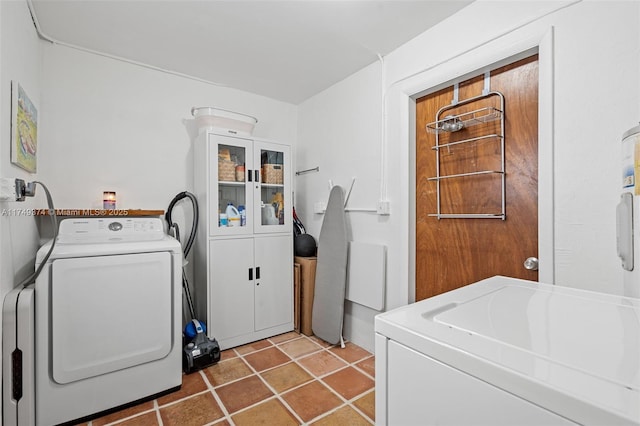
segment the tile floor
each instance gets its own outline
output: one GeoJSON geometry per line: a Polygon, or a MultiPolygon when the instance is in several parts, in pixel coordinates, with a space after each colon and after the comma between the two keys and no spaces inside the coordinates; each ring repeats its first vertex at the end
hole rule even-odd
{"type": "Polygon", "coordinates": [[[292,332],[224,351],[220,363],[184,377],[181,390],[154,400],[96,419],[84,425],[93,426],[117,425],[122,426],[142,426],[159,425],[163,426],[244,425],[348,425],[353,426],[374,424],[374,355],[355,345],[347,342],[345,349],[330,345],[316,338],[292,332]]]}

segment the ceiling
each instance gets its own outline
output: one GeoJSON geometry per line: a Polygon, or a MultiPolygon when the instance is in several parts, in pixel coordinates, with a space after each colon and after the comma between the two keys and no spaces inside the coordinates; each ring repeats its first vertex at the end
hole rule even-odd
{"type": "Polygon", "coordinates": [[[213,0],[203,1],[181,0],[31,0],[33,14],[43,35],[58,42],[109,55],[294,104],[298,104],[377,60],[379,54],[383,56],[469,4],[472,1],[394,0],[379,1],[371,0],[292,0],[286,1],[264,0],[213,0]]]}

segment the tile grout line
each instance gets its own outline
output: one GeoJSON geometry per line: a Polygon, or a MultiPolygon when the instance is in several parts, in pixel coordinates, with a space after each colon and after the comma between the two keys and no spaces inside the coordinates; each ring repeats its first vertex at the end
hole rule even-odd
{"type": "MultiPolygon", "coordinates": [[[[129,416],[122,418],[117,419],[111,422],[105,424],[105,426],[109,426],[116,425],[125,421],[130,420],[143,415],[156,411],[154,407],[151,409],[145,410],[139,413],[133,414],[129,416]]],[[[87,425],[93,425],[94,421],[100,419],[98,418],[87,422],[87,425]]]]}
{"type": "MultiPolygon", "coordinates": [[[[227,409],[223,403],[215,390],[215,388],[209,381],[207,376],[202,369],[198,373],[204,381],[207,387],[207,391],[211,393],[214,399],[221,409],[223,413],[223,417],[226,421],[228,417],[232,425],[234,424],[230,420],[230,416],[227,409]]],[[[213,423],[218,421],[221,419],[217,419],[213,423]]]]}
{"type": "Polygon", "coordinates": [[[370,393],[375,391],[375,378],[370,376],[369,374],[356,365],[356,363],[360,363],[375,356],[367,351],[369,355],[355,361],[351,362],[341,357],[329,349],[338,347],[336,344],[322,349],[344,362],[346,365],[320,376],[318,376],[309,371],[295,360],[298,365],[310,374],[341,399],[344,403],[333,409],[321,414],[310,420],[310,423],[324,418],[346,406],[352,409],[370,423],[375,424],[375,421],[371,419],[355,405],[352,403],[370,393]],[[351,367],[355,369],[366,377],[372,379],[374,382],[374,387],[363,392],[348,400],[341,395],[322,379],[345,369],[351,367]]]}
{"type": "Polygon", "coordinates": [[[361,394],[357,395],[350,399],[348,403],[350,407],[360,414],[363,418],[375,425],[375,420],[371,418],[356,406],[353,402],[360,399],[370,393],[375,392],[375,377],[372,377],[369,373],[365,371],[360,367],[357,364],[372,358],[376,355],[366,352],[370,355],[358,360],[347,364],[355,369],[360,372],[374,381],[374,387],[366,391],[361,394]]]}
{"type": "MultiPolygon", "coordinates": [[[[285,409],[289,411],[293,415],[300,425],[304,424],[304,423],[296,411],[281,397],[282,393],[276,391],[249,362],[243,359],[243,363],[244,361],[254,373],[263,383],[274,395],[270,397],[257,402],[236,412],[239,413],[254,407],[264,402],[272,399],[276,399],[280,401],[285,407],[285,409]]],[[[289,358],[289,362],[267,369],[266,369],[261,372],[266,372],[295,361],[292,358],[276,345],[272,345],[279,350],[289,358]]]]}
{"type": "Polygon", "coordinates": [[[369,421],[373,424],[375,424],[375,420],[371,418],[358,407],[354,404],[355,401],[360,399],[369,394],[375,392],[375,388],[374,388],[367,391],[366,391],[350,400],[349,405],[364,418],[369,421]]]}
{"type": "MultiPolygon", "coordinates": [[[[271,338],[262,339],[270,344],[265,347],[242,354],[235,348],[227,349],[236,355],[227,360],[238,358],[247,366],[252,373],[248,375],[220,385],[214,386],[209,380],[203,369],[198,372],[208,389],[162,405],[162,407],[171,406],[195,396],[211,392],[216,402],[221,409],[223,416],[205,425],[207,426],[224,421],[229,422],[232,426],[236,423],[231,419],[232,414],[226,407],[217,393],[218,388],[246,379],[255,374],[273,395],[259,401],[233,413],[233,415],[246,411],[262,403],[272,400],[278,400],[300,425],[307,425],[326,417],[345,407],[349,407],[368,422],[375,424],[374,420],[352,403],[375,391],[375,378],[362,368],[356,365],[376,356],[363,349],[369,355],[351,362],[332,351],[338,345],[331,345],[325,346],[326,342],[305,335],[301,333],[295,333],[298,335],[279,342],[274,342],[271,338]],[[308,422],[304,422],[295,410],[284,400],[283,395],[292,392],[316,381],[340,399],[341,404],[315,417],[308,422]],[[348,400],[341,395],[322,379],[348,368],[353,367],[357,372],[374,381],[374,387],[348,400]],[[309,375],[311,379],[282,392],[278,392],[260,375],[290,363],[293,363],[309,375]],[[245,359],[246,356],[258,353],[273,347],[277,348],[279,352],[283,353],[289,360],[283,363],[263,370],[259,372],[245,359]],[[298,361],[323,353],[324,351],[345,364],[336,369],[321,375],[316,375],[298,361]],[[299,340],[304,340],[318,347],[317,350],[299,355],[295,358],[279,346],[299,340]]],[[[158,399],[153,399],[153,408],[109,423],[109,425],[113,425],[142,416],[151,412],[155,412],[159,426],[163,426],[158,399]]],[[[93,420],[87,425],[92,426],[93,420]]]]}
{"type": "MultiPolygon", "coordinates": [[[[300,337],[291,339],[276,343],[268,339],[270,343],[288,357],[291,361],[258,372],[253,366],[249,366],[261,380],[275,395],[263,400],[243,409],[238,411],[238,413],[249,409],[265,401],[275,398],[279,400],[297,419],[301,425],[307,425],[311,422],[316,421],[329,415],[346,406],[354,408],[349,401],[324,382],[321,378],[345,369],[353,364],[333,353],[329,350],[337,346],[333,345],[324,347],[305,335],[300,335],[300,337]],[[339,398],[341,404],[334,408],[318,415],[307,422],[302,421],[297,412],[284,400],[283,395],[294,391],[305,386],[315,381],[318,382],[339,398]],[[277,392],[260,374],[280,367],[290,363],[294,363],[304,371],[308,373],[312,379],[286,390],[282,392],[277,392]],[[337,369],[320,376],[313,373],[297,361],[311,356],[325,351],[345,363],[345,365],[337,369]],[[319,347],[319,349],[299,356],[295,358],[278,346],[294,341],[303,339],[319,347]]],[[[269,348],[264,348],[242,355],[243,357],[269,348]]],[[[354,399],[366,394],[366,391],[362,394],[354,397],[354,399]]],[[[364,415],[363,418],[369,422],[368,416],[364,415]]],[[[356,361],[359,362],[370,357],[366,357],[356,361]]],[[[360,410],[353,410],[362,415],[360,410]]],[[[249,364],[246,360],[242,359],[245,363],[249,364]]]]}
{"type": "MultiPolygon", "coordinates": [[[[348,405],[348,401],[338,393],[330,386],[321,379],[344,369],[350,365],[347,361],[334,354],[329,350],[336,346],[334,345],[326,347],[321,347],[321,350],[311,353],[293,360],[296,364],[313,377],[313,381],[317,382],[326,388],[335,395],[336,395],[341,402],[337,407],[324,412],[304,423],[301,425],[308,425],[325,417],[348,405]],[[345,365],[335,370],[333,370],[322,375],[316,375],[297,361],[299,360],[323,352],[323,351],[328,353],[345,363],[345,365]]],[[[287,390],[287,393],[303,386],[304,385],[299,385],[298,387],[287,390]]],[[[308,340],[316,344],[313,340],[307,337],[308,340]]]]}
{"type": "Polygon", "coordinates": [[[158,399],[157,398],[153,400],[154,409],[156,413],[156,417],[159,426],[163,426],[163,423],[161,414],[160,410],[160,406],[158,402],[158,399]]]}
{"type": "MultiPolygon", "coordinates": [[[[209,389],[199,393],[204,393],[208,391],[212,392],[215,400],[222,408],[224,416],[206,425],[214,424],[224,419],[232,425],[236,425],[231,416],[244,411],[260,403],[274,398],[277,393],[267,398],[233,413],[229,412],[217,393],[217,389],[243,380],[254,375],[258,376],[258,378],[262,379],[257,371],[244,357],[270,348],[275,345],[270,346],[242,354],[235,348],[230,348],[235,354],[235,356],[221,362],[227,362],[237,358],[253,373],[216,386],[210,383],[203,370],[200,371],[201,375],[204,374],[204,379],[209,389]]],[[[181,400],[187,399],[192,395],[183,399],[181,400]]]]}
{"type": "Polygon", "coordinates": [[[375,392],[375,388],[373,388],[355,396],[348,401],[349,406],[357,412],[362,415],[363,418],[375,424],[375,420],[372,419],[366,414],[358,407],[353,403],[371,393],[375,392]]]}

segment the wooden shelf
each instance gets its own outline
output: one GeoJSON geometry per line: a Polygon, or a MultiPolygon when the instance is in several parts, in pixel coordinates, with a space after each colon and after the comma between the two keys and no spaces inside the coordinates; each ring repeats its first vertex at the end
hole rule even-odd
{"type": "MultiPolygon", "coordinates": [[[[162,216],[166,212],[163,210],[154,210],[132,209],[116,209],[112,210],[102,209],[68,209],[55,209],[57,216],[78,217],[134,217],[157,216],[162,216]]],[[[35,209],[35,216],[48,216],[50,212],[49,209],[35,209]]]]}

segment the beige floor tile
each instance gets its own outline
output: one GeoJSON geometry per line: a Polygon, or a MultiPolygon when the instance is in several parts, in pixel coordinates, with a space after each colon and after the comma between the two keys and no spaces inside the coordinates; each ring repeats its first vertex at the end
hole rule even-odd
{"type": "Polygon", "coordinates": [[[161,407],[160,410],[163,426],[200,426],[215,421],[224,417],[223,413],[221,409],[211,393],[207,392],[181,401],[174,404],[161,407]]]}
{"type": "Polygon", "coordinates": [[[349,400],[373,388],[374,386],[374,381],[351,366],[341,370],[340,370],[325,377],[322,380],[338,393],[346,399],[349,400]]]}
{"type": "Polygon", "coordinates": [[[321,414],[331,410],[342,404],[341,400],[322,384],[316,381],[310,383],[283,394],[282,397],[304,422],[308,422],[321,414]]]}
{"type": "Polygon", "coordinates": [[[277,346],[286,353],[293,359],[309,354],[316,352],[322,349],[320,346],[309,340],[305,338],[301,338],[293,340],[281,344],[277,346]]]}
{"type": "Polygon", "coordinates": [[[234,349],[229,349],[221,351],[221,354],[220,361],[222,361],[237,357],[238,356],[235,351],[234,349]]]}
{"type": "Polygon", "coordinates": [[[345,348],[341,348],[340,346],[333,347],[328,350],[350,363],[354,363],[372,355],[369,352],[350,342],[345,343],[345,348]]]}
{"type": "Polygon", "coordinates": [[[152,400],[92,421],[91,426],[102,426],[112,423],[122,426],[154,426],[159,424],[158,413],[161,417],[163,426],[200,426],[206,424],[217,426],[230,426],[230,420],[207,387],[204,374],[237,425],[279,424],[297,424],[296,416],[288,411],[293,410],[305,423],[317,419],[315,424],[340,426],[366,424],[374,420],[375,412],[374,376],[375,372],[375,359],[369,352],[349,342],[344,350],[312,336],[308,337],[293,331],[239,347],[223,351],[221,361],[217,364],[190,375],[183,375],[182,389],[156,399],[157,409],[152,400]],[[328,386],[351,402],[361,413],[346,405],[328,386]],[[286,404],[274,397],[272,392],[263,380],[280,395],[286,404]],[[322,377],[325,382],[314,380],[313,376],[322,377]],[[253,369],[259,372],[262,379],[254,373],[253,369]],[[357,368],[349,367],[353,363],[357,368]]]}
{"type": "Polygon", "coordinates": [[[373,391],[355,400],[352,404],[362,411],[365,415],[369,417],[370,420],[375,421],[375,391],[373,391]]]}
{"type": "Polygon", "coordinates": [[[355,365],[361,369],[372,377],[375,377],[375,357],[371,357],[366,359],[355,364],[355,365]]]}
{"type": "Polygon", "coordinates": [[[298,359],[297,362],[308,370],[317,377],[325,375],[341,368],[345,367],[347,363],[330,352],[328,351],[322,351],[303,358],[298,359]]]}
{"type": "Polygon", "coordinates": [[[327,348],[333,346],[333,345],[321,339],[314,335],[310,336],[307,336],[307,338],[311,340],[317,344],[324,348],[327,348]]]}
{"type": "Polygon", "coordinates": [[[274,344],[279,344],[284,342],[287,341],[298,338],[302,335],[294,331],[293,331],[291,332],[290,332],[271,337],[271,338],[268,339],[274,344]]]}
{"type": "Polygon", "coordinates": [[[292,413],[278,400],[274,398],[251,408],[236,414],[231,417],[236,426],[275,425],[280,426],[297,426],[299,423],[292,413]]]}
{"type": "Polygon", "coordinates": [[[259,372],[291,361],[291,358],[275,347],[271,347],[266,349],[246,355],[244,356],[244,360],[249,364],[257,371],[259,372]]]}
{"type": "Polygon", "coordinates": [[[154,411],[143,414],[124,421],[120,423],[117,423],[117,426],[155,426],[159,425],[158,416],[157,418],[157,413],[154,409],[154,411]]]}
{"type": "Polygon", "coordinates": [[[227,410],[231,414],[264,400],[274,395],[260,379],[260,378],[254,375],[223,386],[216,389],[217,394],[227,410]]]}
{"type": "Polygon", "coordinates": [[[332,413],[316,421],[311,423],[311,425],[316,426],[370,426],[372,423],[363,417],[349,406],[344,406],[332,413]]]}
{"type": "Polygon", "coordinates": [[[195,372],[187,375],[183,373],[182,378],[182,384],[181,389],[161,397],[157,399],[158,405],[161,406],[198,393],[207,390],[207,386],[199,372],[195,372]]]}
{"type": "Polygon", "coordinates": [[[294,362],[291,362],[264,372],[260,374],[267,382],[271,386],[279,393],[286,391],[313,379],[314,378],[310,375],[294,362]]]}
{"type": "Polygon", "coordinates": [[[245,362],[239,356],[228,360],[222,361],[205,369],[204,372],[210,382],[214,387],[219,386],[250,375],[254,373],[245,362]]]}
{"type": "Polygon", "coordinates": [[[247,344],[239,347],[233,348],[238,354],[243,355],[272,346],[272,343],[266,339],[247,344]]]}

